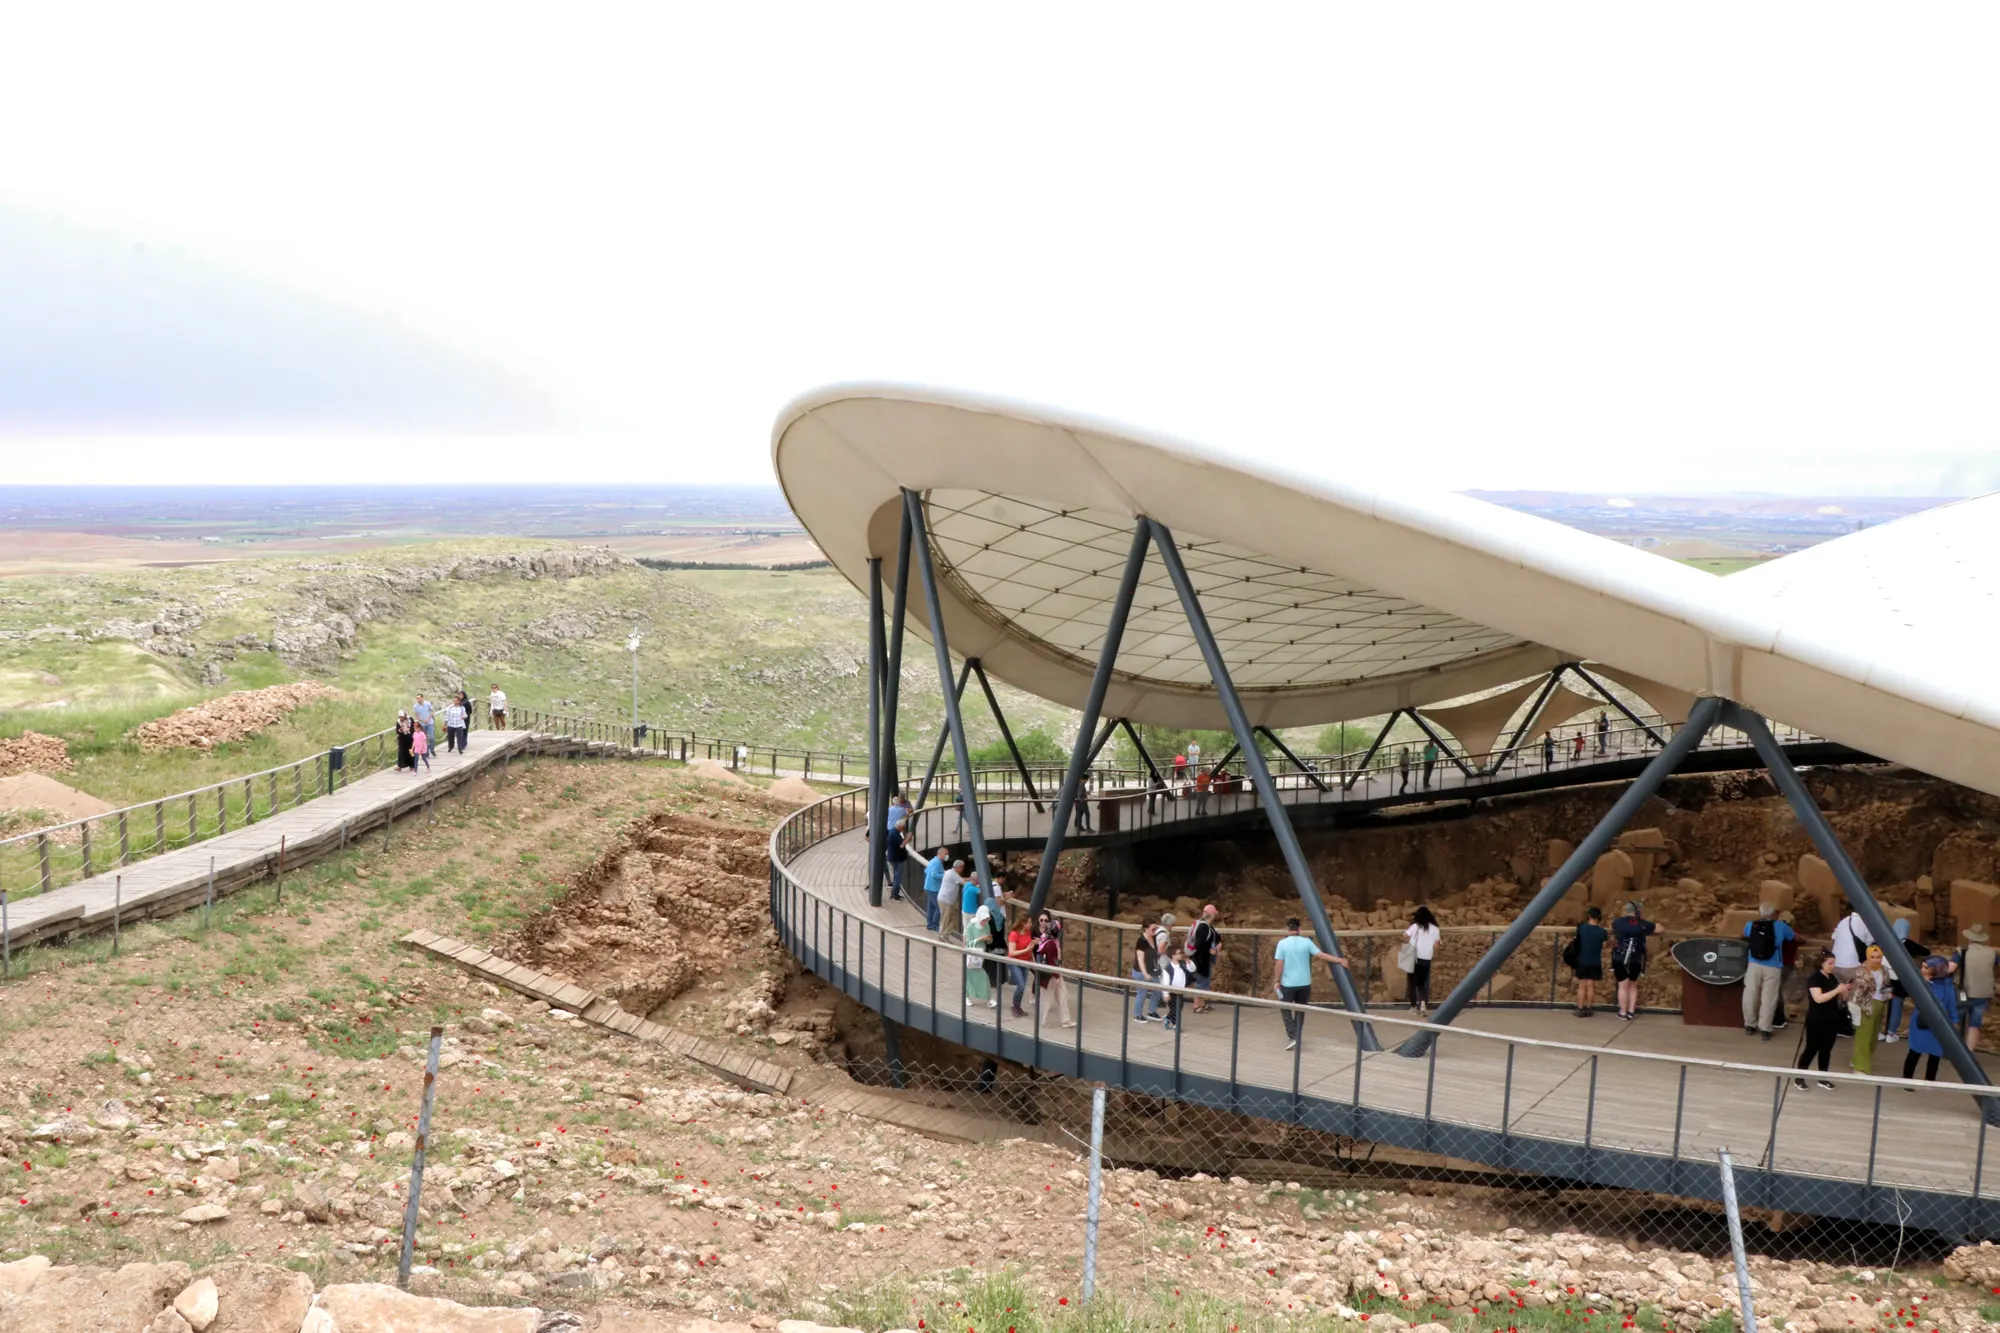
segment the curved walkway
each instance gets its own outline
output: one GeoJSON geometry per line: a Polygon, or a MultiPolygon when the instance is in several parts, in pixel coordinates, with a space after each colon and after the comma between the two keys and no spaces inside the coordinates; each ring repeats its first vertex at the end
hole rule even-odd
{"type": "Polygon", "coordinates": [[[1963,1236],[2000,1237],[2000,1184],[1987,1169],[1987,1127],[1965,1087],[1835,1074],[1833,1091],[1793,1089],[1789,1070],[1741,1062],[1745,1053],[1771,1057],[1791,1048],[1747,1045],[1737,1029],[1687,1028],[1671,1017],[1583,1025],[1550,1011],[1475,1009],[1440,1034],[1428,1058],[1404,1059],[1392,1049],[1415,1023],[1402,1016],[1371,1016],[1385,1050],[1363,1054],[1356,1024],[1341,1012],[1217,994],[1215,1009],[1172,1031],[1127,1020],[1132,982],[1066,971],[1076,1026],[1062,1026],[1048,1001],[1023,1018],[963,1000],[964,953],[927,934],[906,903],[867,904],[859,793],[848,793],[803,809],[773,835],[771,911],[784,943],[806,966],[885,1019],[1052,1073],[1556,1179],[1718,1199],[1717,1150],[1731,1149],[1745,1206],[1912,1225],[1963,1236]],[[1282,1016],[1289,1009],[1306,1015],[1301,1045],[1288,1049],[1282,1016]]]}

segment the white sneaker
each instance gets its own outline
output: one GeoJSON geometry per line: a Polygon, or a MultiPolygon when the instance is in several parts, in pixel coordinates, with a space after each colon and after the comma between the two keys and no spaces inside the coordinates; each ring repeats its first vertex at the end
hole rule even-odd
{"type": "Polygon", "coordinates": [[[992,1008],[998,1008],[998,1000],[989,1000],[987,1003],[987,1007],[992,1008]]]}
{"type": "Polygon", "coordinates": [[[1298,1043],[1295,1039],[1287,1042],[1285,1049],[1290,1050],[1296,1049],[1298,1043]]]}
{"type": "Polygon", "coordinates": [[[1900,1039],[1897,1034],[1891,1033],[1880,1035],[1878,1041],[1883,1044],[1896,1044],[1900,1039]]]}

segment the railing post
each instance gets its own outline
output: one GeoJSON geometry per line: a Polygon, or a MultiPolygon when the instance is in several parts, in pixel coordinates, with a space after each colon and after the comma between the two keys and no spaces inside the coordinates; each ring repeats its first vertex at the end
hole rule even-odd
{"type": "Polygon", "coordinates": [[[46,893],[53,886],[49,835],[44,831],[38,836],[37,843],[40,890],[46,893]]]}
{"type": "Polygon", "coordinates": [[[127,864],[129,860],[129,835],[127,814],[124,809],[119,809],[117,819],[119,846],[119,856],[118,863],[121,867],[127,864]]]}
{"type": "Polygon", "coordinates": [[[418,1222],[424,1165],[429,1134],[443,1027],[432,1026],[421,1099],[416,1141],[403,1221],[403,1231],[398,1270],[398,1286],[407,1290],[411,1270],[415,1235],[418,1222]]]}
{"type": "Polygon", "coordinates": [[[155,818],[155,852],[165,851],[166,847],[166,840],[163,801],[154,801],[153,806],[155,818]]]}
{"type": "Polygon", "coordinates": [[[94,875],[93,858],[93,849],[91,833],[91,820],[85,819],[81,825],[82,878],[87,879],[94,875]]]}

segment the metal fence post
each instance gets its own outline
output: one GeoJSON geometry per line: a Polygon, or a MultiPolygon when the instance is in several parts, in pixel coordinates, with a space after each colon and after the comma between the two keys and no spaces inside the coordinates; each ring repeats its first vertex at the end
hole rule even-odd
{"type": "Polygon", "coordinates": [[[1102,1185],[1102,1148],[1106,1100],[1106,1088],[1100,1083],[1094,1087],[1092,1097],[1088,1192],[1082,1273],[1081,1301],[1087,1305],[1094,1296],[1096,1259],[1102,1185]]]}
{"type": "Polygon", "coordinates": [[[276,905],[281,906],[284,883],[286,852],[286,837],[281,835],[280,843],[278,852],[275,897],[276,905]]]}
{"type": "Polygon", "coordinates": [[[110,953],[114,957],[118,955],[120,945],[122,906],[122,874],[115,877],[114,890],[113,940],[110,953]]]}
{"type": "Polygon", "coordinates": [[[1743,1333],[1755,1333],[1757,1329],[1739,1208],[1737,1201],[1732,1162],[1728,1148],[1719,1151],[1721,1189],[1727,1218],[1740,1301],[1743,1333]]]}
{"type": "Polygon", "coordinates": [[[45,832],[38,836],[38,855],[40,888],[42,892],[47,892],[53,887],[49,835],[45,832]]]}
{"type": "Polygon", "coordinates": [[[210,857],[206,886],[206,893],[204,907],[204,930],[211,928],[215,888],[215,857],[210,857]]]}
{"type": "Polygon", "coordinates": [[[431,1030],[412,1167],[404,1216],[402,1240],[398,1269],[398,1286],[408,1289],[419,1210],[423,1172],[431,1119],[443,1028],[434,1025],[431,1030]]]}

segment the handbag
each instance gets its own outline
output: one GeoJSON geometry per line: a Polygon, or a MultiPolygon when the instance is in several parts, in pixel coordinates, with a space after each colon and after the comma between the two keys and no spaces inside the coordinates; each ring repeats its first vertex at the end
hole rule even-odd
{"type": "Polygon", "coordinates": [[[1407,938],[1398,952],[1396,960],[1399,970],[1407,974],[1414,973],[1418,960],[1418,952],[1416,942],[1407,938]]]}
{"type": "Polygon", "coordinates": [[[1562,965],[1566,968],[1573,970],[1577,967],[1580,960],[1580,940],[1573,935],[1562,951],[1561,958],[1562,965]]]}
{"type": "Polygon", "coordinates": [[[965,966],[968,971],[974,971],[982,969],[985,965],[986,960],[980,953],[967,953],[964,957],[965,966]]]}

